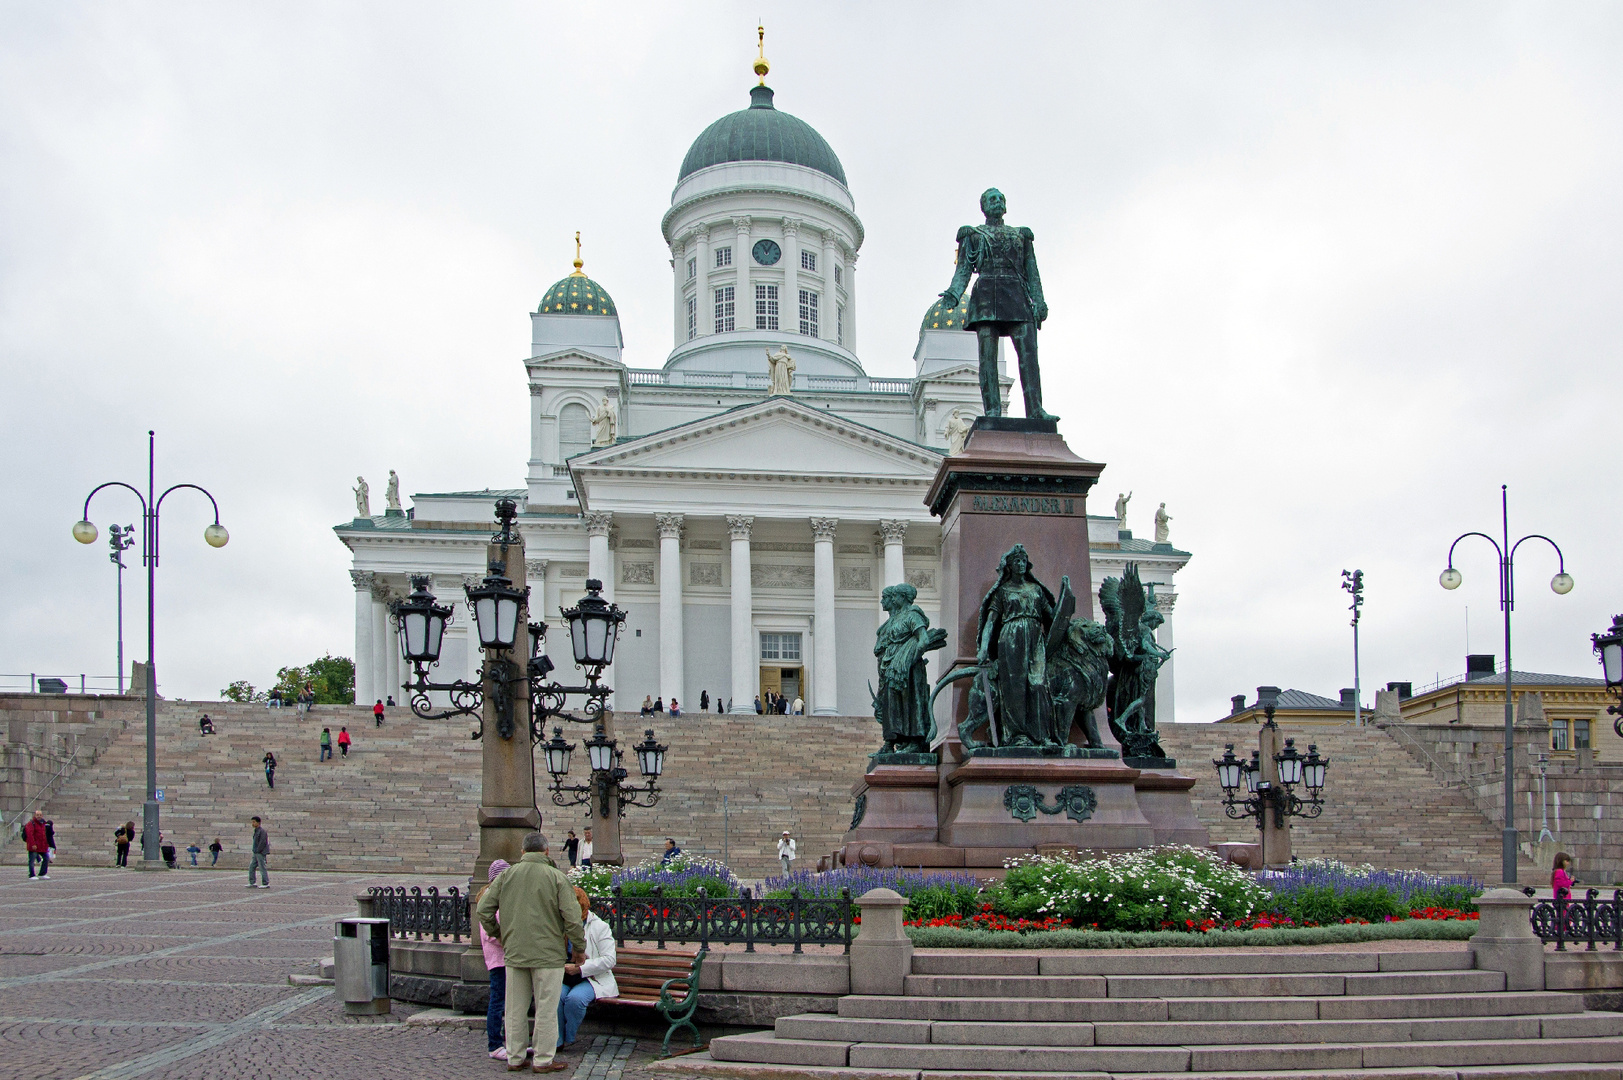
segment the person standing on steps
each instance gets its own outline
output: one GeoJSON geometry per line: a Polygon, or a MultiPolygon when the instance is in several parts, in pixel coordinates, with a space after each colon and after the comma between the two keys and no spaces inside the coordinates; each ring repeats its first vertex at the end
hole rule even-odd
{"type": "Polygon", "coordinates": [[[211,867],[216,866],[223,849],[220,839],[217,836],[209,846],[209,850],[211,854],[211,867]]]}
{"type": "Polygon", "coordinates": [[[666,837],[665,848],[661,857],[662,864],[668,864],[682,855],[682,851],[673,838],[666,837]]]}
{"type": "Polygon", "coordinates": [[[277,763],[273,752],[267,750],[262,760],[264,766],[267,783],[270,789],[274,789],[274,776],[277,763]]]}
{"type": "Polygon", "coordinates": [[[134,834],[134,827],[133,822],[129,822],[115,830],[115,867],[128,868],[128,855],[134,834]]]}
{"type": "Polygon", "coordinates": [[[24,826],[22,831],[28,855],[29,880],[34,880],[36,876],[36,861],[38,865],[38,880],[45,880],[49,878],[51,839],[43,811],[35,810],[32,817],[24,826]]]}
{"type": "Polygon", "coordinates": [[[547,856],[547,840],[539,831],[525,835],[521,862],[502,872],[483,894],[476,909],[483,932],[498,939],[503,947],[506,984],[506,1034],[507,1068],[511,1071],[523,1069],[526,1044],[534,1047],[533,1072],[555,1072],[570,1068],[568,1063],[554,1060],[558,1037],[557,1020],[568,946],[578,955],[585,955],[586,942],[580,908],[569,880],[547,856]],[[533,1039],[528,1015],[532,999],[535,1006],[533,1039]]]}
{"type": "Polygon", "coordinates": [[[387,697],[386,696],[385,705],[389,707],[397,707],[392,695],[387,697]]]}
{"type": "Polygon", "coordinates": [[[324,727],[319,738],[320,752],[319,762],[324,762],[328,760],[332,757],[332,737],[330,732],[330,728],[324,727]]]}
{"type": "Polygon", "coordinates": [[[580,841],[573,829],[569,830],[563,845],[567,859],[571,868],[575,868],[578,863],[580,841]]]}
{"type": "Polygon", "coordinates": [[[701,691],[699,707],[699,712],[708,712],[710,707],[710,697],[707,691],[701,691]]]}
{"type": "Polygon", "coordinates": [[[382,699],[378,699],[372,709],[376,726],[380,728],[383,724],[384,711],[385,707],[382,699]]]}
{"type": "Polygon", "coordinates": [[[792,838],[789,830],[784,830],[778,842],[777,849],[783,876],[787,877],[791,871],[791,863],[797,858],[796,843],[792,838]]]}
{"type": "Polygon", "coordinates": [[[256,887],[269,889],[268,870],[268,857],[270,850],[268,835],[259,816],[251,817],[252,835],[252,853],[247,887],[255,887],[255,874],[257,869],[262,882],[256,887]]]}
{"type": "Polygon", "coordinates": [[[337,741],[339,746],[342,757],[347,758],[352,740],[347,731],[347,727],[342,727],[337,741]]]}
{"type": "Polygon", "coordinates": [[[590,868],[593,864],[593,846],[592,829],[588,826],[584,831],[584,835],[579,846],[580,864],[581,868],[590,868]]]}

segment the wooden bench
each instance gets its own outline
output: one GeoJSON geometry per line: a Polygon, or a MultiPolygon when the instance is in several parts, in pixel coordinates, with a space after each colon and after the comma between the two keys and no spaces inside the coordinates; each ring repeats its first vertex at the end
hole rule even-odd
{"type": "Polygon", "coordinates": [[[618,989],[618,997],[598,999],[606,1003],[656,1009],[669,1025],[663,1044],[664,1056],[669,1056],[670,1037],[684,1027],[691,1032],[695,1049],[701,1046],[700,1035],[692,1019],[699,1000],[699,981],[706,950],[659,949],[635,946],[622,946],[617,949],[617,958],[613,971],[618,989]]]}

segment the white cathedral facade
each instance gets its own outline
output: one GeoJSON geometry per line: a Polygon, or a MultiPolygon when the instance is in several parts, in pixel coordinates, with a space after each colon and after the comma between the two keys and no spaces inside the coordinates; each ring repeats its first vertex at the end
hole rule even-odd
{"type": "MultiPolygon", "coordinates": [[[[702,694],[737,713],[750,712],[765,689],[804,700],[806,714],[867,715],[882,587],[905,581],[917,587],[919,606],[938,624],[940,527],[924,505],[925,492],[953,438],[948,424],[980,414],[975,335],[962,329],[963,310],[930,306],[920,328],[912,378],[873,378],[859,361],[859,254],[865,233],[838,157],[813,127],[779,110],[765,84],[751,88],[749,107],[721,118],[700,134],[685,157],[661,230],[672,255],[673,348],[658,369],[628,366],[615,303],[580,267],[547,290],[531,318],[532,346],[524,363],[530,398],[530,439],[524,487],[416,494],[410,508],[359,517],[334,529],[353,556],[357,702],[403,698],[405,675],[388,607],[408,592],[411,574],[428,574],[440,600],[458,606],[435,679],[474,678],[481,662],[461,587],[482,577],[496,498],[519,499],[532,617],[556,626],[593,577],[628,615],[608,681],[618,709],[636,708],[647,694],[697,712],[702,694]],[[775,395],[769,352],[780,362],[775,395]],[[784,349],[794,365],[784,386],[784,349]]],[[[1156,583],[1163,646],[1173,646],[1174,575],[1191,557],[1167,543],[1132,538],[1114,515],[1088,518],[1094,584],[1137,561],[1144,581],[1156,583]]],[[[1161,722],[1173,720],[1175,660],[1163,667],[1157,691],[1161,722]]],[[[561,673],[573,674],[566,633],[547,638],[561,673]]]]}

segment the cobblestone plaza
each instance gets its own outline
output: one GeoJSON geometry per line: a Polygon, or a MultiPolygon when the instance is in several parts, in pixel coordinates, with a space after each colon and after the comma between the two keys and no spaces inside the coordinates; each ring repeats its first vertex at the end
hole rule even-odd
{"type": "MultiPolygon", "coordinates": [[[[21,868],[7,867],[0,881],[0,1080],[192,1080],[327,1077],[455,1077],[507,1075],[501,1063],[487,1059],[482,1025],[441,1027],[405,1023],[419,1008],[396,1001],[389,1017],[347,1017],[331,986],[289,986],[289,974],[313,972],[315,961],[332,954],[333,920],[355,914],[354,895],[383,878],[331,873],[275,873],[271,890],[247,890],[240,872],[189,870],[152,874],[106,869],[54,868],[49,881],[29,882],[21,868]]],[[[633,1076],[660,1050],[657,1042],[588,1033],[559,1056],[574,1068],[563,1075],[604,1080],[633,1076]]],[[[450,878],[419,884],[455,885],[450,878]]]]}

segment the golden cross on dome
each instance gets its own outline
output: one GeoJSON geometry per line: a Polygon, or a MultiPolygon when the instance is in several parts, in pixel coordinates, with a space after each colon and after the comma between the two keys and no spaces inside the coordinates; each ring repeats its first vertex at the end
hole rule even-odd
{"type": "Polygon", "coordinates": [[[576,256],[573,263],[574,267],[574,273],[570,276],[585,277],[582,270],[583,264],[581,257],[581,247],[580,232],[576,231],[575,235],[576,251],[576,256]]]}
{"type": "Polygon", "coordinates": [[[764,54],[764,24],[759,24],[758,29],[758,57],[753,66],[753,70],[759,77],[759,85],[765,86],[765,78],[771,68],[764,54]]]}

